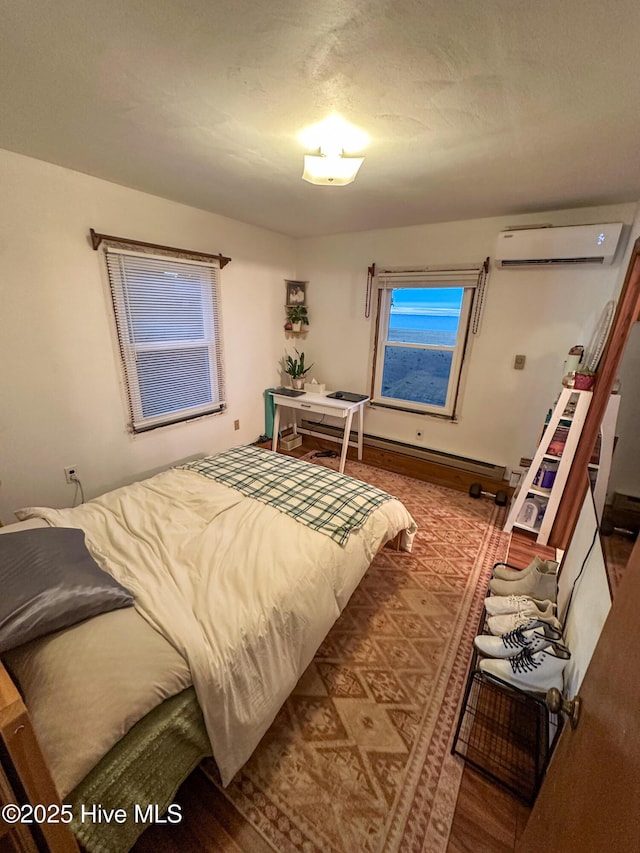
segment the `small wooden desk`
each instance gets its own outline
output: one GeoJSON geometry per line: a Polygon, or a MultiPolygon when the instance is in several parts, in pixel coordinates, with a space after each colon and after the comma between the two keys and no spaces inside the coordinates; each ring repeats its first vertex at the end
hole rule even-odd
{"type": "Polygon", "coordinates": [[[344,419],[345,423],[343,432],[342,449],[340,460],[339,471],[343,474],[345,465],[350,432],[354,413],[358,412],[358,459],[362,460],[363,448],[363,413],[364,405],[371,398],[367,397],[361,401],[355,402],[327,397],[325,394],[307,392],[300,396],[294,397],[272,393],[275,407],[272,448],[275,452],[277,446],[281,407],[286,407],[292,409],[294,414],[293,429],[297,434],[296,412],[299,410],[344,419]]]}

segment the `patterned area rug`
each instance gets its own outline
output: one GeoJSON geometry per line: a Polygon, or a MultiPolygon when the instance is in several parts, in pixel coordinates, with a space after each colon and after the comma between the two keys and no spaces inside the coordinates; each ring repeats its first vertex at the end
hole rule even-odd
{"type": "MultiPolygon", "coordinates": [[[[462,761],[449,753],[471,650],[492,565],[505,557],[508,539],[502,532],[505,511],[488,500],[474,500],[464,494],[350,461],[345,473],[380,487],[401,499],[419,524],[413,554],[382,549],[253,756],[223,793],[277,853],[379,853],[392,851],[437,853],[446,849],[462,772],[462,761]]],[[[202,768],[215,785],[218,777],[214,762],[206,761],[202,768]]],[[[338,468],[336,459],[319,458],[312,461],[338,468]]]]}

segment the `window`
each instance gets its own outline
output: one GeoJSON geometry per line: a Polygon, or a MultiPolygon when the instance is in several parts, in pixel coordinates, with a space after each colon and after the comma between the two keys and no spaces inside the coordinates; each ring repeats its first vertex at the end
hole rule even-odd
{"type": "Polygon", "coordinates": [[[144,253],[106,246],[106,259],[130,410],[132,432],[138,433],[160,426],[224,410],[225,400],[219,296],[219,263],[144,253]]]}
{"type": "MultiPolygon", "coordinates": [[[[484,287],[485,270],[477,267],[471,270],[385,271],[378,273],[379,296],[376,345],[374,355],[373,402],[393,408],[455,417],[460,377],[474,302],[474,293],[478,287],[477,310],[481,304],[480,284],[484,287]]],[[[479,317],[474,310],[474,328],[477,332],[479,317]]]]}

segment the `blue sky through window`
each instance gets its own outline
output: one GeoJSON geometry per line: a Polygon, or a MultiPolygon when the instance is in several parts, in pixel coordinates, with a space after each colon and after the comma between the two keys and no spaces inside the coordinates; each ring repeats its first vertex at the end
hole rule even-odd
{"type": "Polygon", "coordinates": [[[464,290],[463,288],[403,288],[393,290],[387,340],[396,342],[429,344],[438,346],[455,346],[464,290]]]}

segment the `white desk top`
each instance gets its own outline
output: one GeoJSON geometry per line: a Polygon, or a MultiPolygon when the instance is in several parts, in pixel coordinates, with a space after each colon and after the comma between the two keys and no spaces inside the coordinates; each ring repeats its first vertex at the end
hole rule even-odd
{"type": "Polygon", "coordinates": [[[364,400],[355,402],[344,399],[328,398],[326,394],[321,394],[310,392],[305,392],[298,396],[293,397],[272,392],[273,397],[275,402],[279,405],[294,407],[314,408],[318,406],[340,410],[354,409],[366,403],[371,398],[367,397],[364,400]]]}

